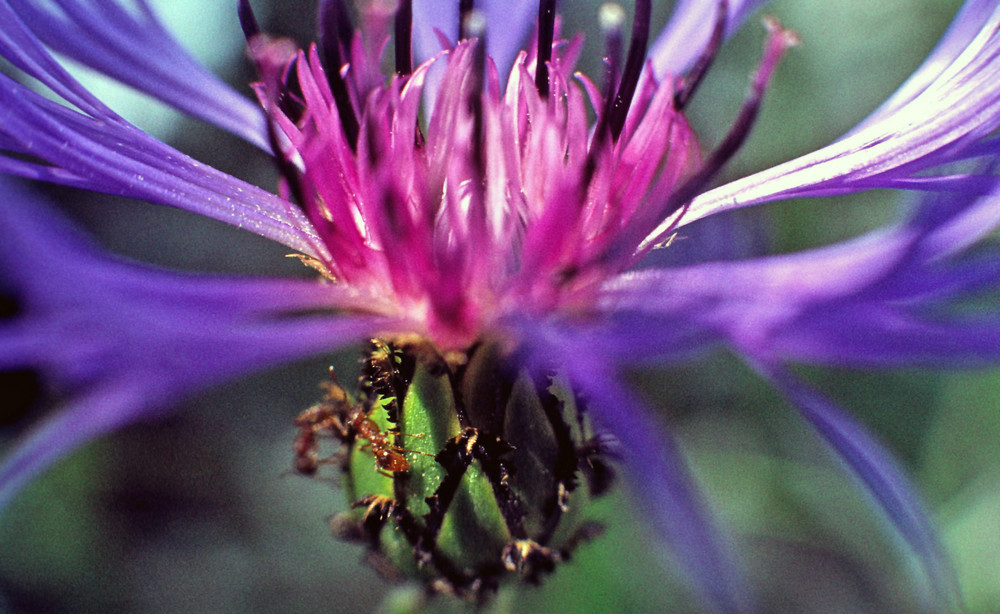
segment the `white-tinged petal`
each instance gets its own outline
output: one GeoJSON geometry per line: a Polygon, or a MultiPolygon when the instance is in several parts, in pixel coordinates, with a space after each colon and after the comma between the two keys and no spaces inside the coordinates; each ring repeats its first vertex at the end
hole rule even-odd
{"type": "MultiPolygon", "coordinates": [[[[903,85],[902,105],[893,98],[892,113],[881,112],[871,121],[836,142],[809,154],[714,189],[695,198],[681,222],[685,224],[719,212],[787,198],[841,194],[883,187],[919,187],[906,181],[922,171],[979,154],[973,147],[993,131],[1000,121],[1000,7],[994,7],[988,16],[976,0],[970,0],[971,8],[959,17],[964,38],[973,18],[980,19],[978,32],[946,68],[932,67],[936,76],[926,84],[926,74],[917,73],[914,87],[903,85]]],[[[980,176],[970,176],[968,183],[971,192],[981,188],[980,176]]],[[[953,182],[946,187],[957,190],[962,184],[953,182]]],[[[940,58],[953,55],[942,51],[940,58]]]]}

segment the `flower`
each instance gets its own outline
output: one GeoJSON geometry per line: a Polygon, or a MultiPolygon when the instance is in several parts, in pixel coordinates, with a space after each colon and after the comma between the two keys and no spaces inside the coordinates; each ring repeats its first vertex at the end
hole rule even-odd
{"type": "Polygon", "coordinates": [[[621,20],[606,12],[609,74],[600,85],[571,73],[579,43],[555,43],[554,2],[483,3],[482,12],[443,11],[433,2],[369,3],[361,10],[363,37],[353,38],[343,2],[321,2],[322,46],[300,51],[260,33],[245,1],[240,13],[261,81],[256,90],[267,119],[188,59],[142,4],[136,12],[102,0],[99,13],[74,0],[47,4],[6,0],[0,3],[0,52],[12,65],[67,103],[53,102],[7,76],[0,78],[0,172],[187,209],[249,230],[295,250],[320,279],[234,279],[169,273],[109,258],[15,187],[4,205],[0,273],[22,308],[0,328],[0,367],[39,367],[66,391],[67,401],[9,452],[0,470],[0,503],[55,460],[90,438],[168,408],[170,400],[256,368],[377,338],[419,338],[447,358],[485,341],[499,344],[507,359],[538,374],[558,364],[597,422],[616,436],[637,499],[685,570],[695,593],[723,612],[753,608],[738,567],[669,434],[655,427],[641,401],[621,380],[626,366],[680,358],[721,342],[733,348],[792,401],[919,558],[928,605],[952,600],[949,573],[922,507],[902,472],[870,434],[790,371],[789,362],[861,366],[987,364],[1000,354],[997,314],[967,316],[952,309],[962,299],[997,286],[996,259],[969,249],[997,226],[994,131],[999,117],[997,2],[968,0],[938,47],[905,85],[854,131],[816,152],[711,190],[707,185],[746,137],[776,63],[794,37],[774,23],[741,115],[722,143],[704,157],[682,112],[719,43],[759,2],[680,2],[670,26],[649,46],[649,1],[638,1],[629,50],[619,58],[621,20]],[[878,188],[912,189],[928,193],[906,220],[852,241],[797,253],[634,270],[677,231],[713,214],[785,198],[826,196],[878,188]],[[125,122],[72,79],[48,51],[57,51],[274,152],[284,180],[277,196],[198,163],[125,122]],[[379,73],[383,37],[395,30],[395,75],[379,73]],[[514,53],[536,11],[540,21],[527,53],[514,53]],[[422,62],[414,66],[405,43],[411,36],[422,62]],[[433,41],[436,24],[447,44],[433,41]],[[513,24],[496,33],[488,25],[513,24]]]}

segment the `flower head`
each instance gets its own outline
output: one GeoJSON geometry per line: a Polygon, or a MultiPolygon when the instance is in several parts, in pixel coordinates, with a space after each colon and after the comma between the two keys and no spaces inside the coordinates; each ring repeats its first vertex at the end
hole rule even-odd
{"type": "MultiPolygon", "coordinates": [[[[330,2],[325,10],[323,49],[296,50],[290,42],[261,35],[247,3],[242,5],[250,52],[263,76],[257,93],[272,123],[271,137],[285,175],[282,193],[299,201],[326,249],[309,262],[335,283],[347,286],[444,350],[463,350],[491,332],[500,332],[509,314],[589,309],[599,297],[601,283],[631,266],[644,250],[636,242],[677,209],[722,163],[704,167],[697,141],[680,108],[696,83],[641,72],[651,5],[641,4],[627,64],[611,56],[603,89],[572,69],[583,40],[554,42],[539,55],[537,43],[518,55],[503,80],[484,48],[483,15],[474,10],[462,16],[463,38],[413,69],[397,52],[395,73],[388,80],[376,72],[386,21],[395,14],[376,2],[362,10],[362,34],[339,40],[346,14],[330,2]],[[431,70],[441,69],[434,82],[426,127],[421,126],[420,113],[431,70]]],[[[775,25],[756,91],[758,97],[778,58],[794,36],[775,25]]],[[[398,9],[396,49],[409,49],[409,8],[398,9]]],[[[553,41],[554,19],[548,19],[537,33],[539,40],[553,41]]],[[[611,43],[620,36],[621,21],[607,24],[611,43]]]]}
{"type": "MultiPolygon", "coordinates": [[[[994,130],[1000,121],[999,9],[994,1],[968,0],[936,51],[894,97],[847,136],[816,152],[712,190],[708,186],[745,140],[776,64],[795,36],[773,22],[745,103],[725,139],[704,154],[683,113],[719,45],[759,1],[679,2],[671,25],[650,45],[650,1],[638,0],[627,51],[619,13],[604,12],[608,72],[595,80],[572,72],[581,43],[558,40],[555,2],[457,3],[445,12],[435,2],[364,3],[358,32],[340,0],[320,2],[321,43],[304,49],[261,32],[246,1],[238,11],[260,79],[255,89],[262,114],[187,59],[142,2],[134,12],[111,0],[99,0],[103,21],[77,0],[1,0],[0,55],[66,104],[54,102],[0,74],[0,172],[141,199],[220,219],[291,247],[319,276],[309,280],[235,279],[176,275],[110,259],[17,191],[0,209],[5,239],[0,248],[0,277],[23,307],[0,327],[0,367],[39,367],[68,391],[66,405],[15,446],[0,469],[0,503],[52,462],[91,437],[167,407],[167,400],[258,367],[375,338],[427,347],[439,360],[412,377],[443,377],[462,434],[425,453],[450,472],[449,458],[475,457],[490,479],[512,542],[503,549],[505,563],[542,553],[519,528],[519,485],[505,476],[506,435],[468,416],[460,397],[489,398],[464,378],[481,347],[494,348],[504,369],[536,379],[556,366],[595,422],[615,436],[636,498],[686,572],[694,592],[721,611],[753,608],[741,572],[668,433],[657,428],[619,373],[629,365],[674,359],[721,342],[735,349],[800,408],[803,418],[838,456],[918,559],[926,606],[951,600],[949,575],[918,499],[888,454],[848,416],[787,370],[788,361],[859,365],[987,363],[1000,356],[997,314],[971,317],[953,311],[956,300],[998,285],[997,259],[968,255],[967,249],[998,225],[994,130]],[[794,196],[825,196],[875,188],[913,188],[930,194],[905,221],[849,242],[794,254],[632,270],[680,229],[712,214],[794,196]],[[283,177],[277,196],[200,164],[140,131],[80,86],[49,53],[56,50],[270,150],[283,177]],[[379,72],[390,30],[395,37],[391,75],[379,72]],[[535,11],[539,22],[524,51],[516,51],[535,11]],[[505,13],[511,27],[491,29],[505,13]]],[[[347,411],[335,393],[320,421],[304,418],[297,446],[308,461],[314,434],[332,428],[389,456],[403,453],[366,414],[347,411]]],[[[409,527],[399,506],[382,495],[367,508],[409,527]]],[[[418,556],[437,557],[426,526],[409,534],[418,556]]],[[[369,384],[373,404],[390,407],[393,398],[369,384]]],[[[406,466],[383,464],[392,481],[406,466]]],[[[511,381],[492,392],[513,396],[511,381]]],[[[444,477],[428,500],[446,493],[444,477]]],[[[570,480],[558,481],[558,504],[570,480]]]]}

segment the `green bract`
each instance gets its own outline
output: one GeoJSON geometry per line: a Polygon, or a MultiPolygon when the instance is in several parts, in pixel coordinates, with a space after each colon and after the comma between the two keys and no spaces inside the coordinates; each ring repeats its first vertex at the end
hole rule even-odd
{"type": "Polygon", "coordinates": [[[353,402],[336,383],[329,384],[327,398],[298,417],[297,467],[315,470],[323,463],[338,464],[343,472],[342,485],[353,509],[337,516],[332,525],[339,536],[367,543],[380,570],[389,575],[421,579],[436,591],[480,598],[492,592],[508,577],[535,583],[569,556],[580,540],[596,535],[599,526],[579,520],[588,498],[604,492],[612,473],[602,458],[608,443],[593,434],[573,393],[553,376],[540,381],[508,369],[497,345],[479,344],[466,355],[444,359],[425,343],[394,344],[376,339],[363,365],[359,402],[353,402]],[[318,437],[331,435],[343,442],[343,448],[333,457],[319,458],[318,437]],[[587,477],[588,489],[578,488],[580,473],[587,477]]]}

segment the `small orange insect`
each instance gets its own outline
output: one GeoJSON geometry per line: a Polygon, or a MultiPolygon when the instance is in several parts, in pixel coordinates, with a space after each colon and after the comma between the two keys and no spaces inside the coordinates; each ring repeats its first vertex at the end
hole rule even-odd
{"type": "Polygon", "coordinates": [[[389,440],[388,432],[383,432],[376,422],[369,417],[360,408],[356,408],[348,417],[348,427],[354,431],[357,437],[369,441],[364,447],[370,448],[375,458],[376,470],[392,478],[392,473],[407,471],[411,465],[404,455],[408,451],[389,440]]]}
{"type": "MultiPolygon", "coordinates": [[[[344,402],[333,402],[329,399],[304,411],[296,418],[295,423],[299,428],[293,444],[295,455],[295,470],[304,475],[314,475],[322,463],[335,463],[337,457],[321,458],[319,452],[320,436],[324,434],[336,436],[344,444],[356,439],[366,440],[361,450],[372,450],[378,472],[391,477],[393,473],[407,471],[411,465],[404,455],[410,451],[392,442],[390,435],[402,435],[391,431],[384,431],[366,412],[363,405],[352,407],[344,402]]],[[[415,437],[423,434],[408,434],[415,437]]],[[[389,403],[388,398],[382,403],[389,403]]]]}
{"type": "Polygon", "coordinates": [[[301,426],[292,445],[295,453],[295,470],[299,473],[305,475],[314,475],[317,471],[319,467],[318,444],[315,431],[301,426]]]}
{"type": "Polygon", "coordinates": [[[326,432],[334,434],[343,441],[346,441],[346,434],[341,426],[345,415],[350,411],[349,406],[335,403],[323,402],[302,412],[295,420],[298,431],[293,443],[293,449],[295,453],[295,470],[301,474],[310,476],[315,474],[322,463],[335,463],[337,457],[321,458],[319,453],[320,443],[319,437],[326,432]]]}

